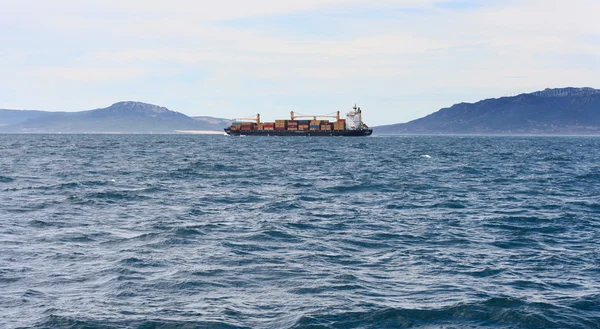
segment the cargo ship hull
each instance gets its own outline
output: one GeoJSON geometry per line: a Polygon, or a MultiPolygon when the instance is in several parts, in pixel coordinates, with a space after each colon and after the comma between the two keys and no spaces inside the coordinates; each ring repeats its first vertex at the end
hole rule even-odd
{"type": "Polygon", "coordinates": [[[299,130],[295,131],[287,130],[233,130],[229,128],[226,128],[225,131],[228,135],[233,136],[355,136],[353,137],[370,136],[372,133],[372,129],[350,130],[333,130],[329,131],[321,130],[299,130]]]}
{"type": "Polygon", "coordinates": [[[231,136],[354,136],[358,137],[371,135],[372,131],[362,120],[362,111],[355,105],[351,111],[347,113],[345,119],[340,118],[340,111],[337,111],[336,116],[328,115],[298,115],[293,111],[290,112],[290,120],[275,120],[272,122],[261,122],[259,113],[254,117],[233,119],[231,127],[225,128],[225,133],[231,136]],[[329,120],[317,120],[324,117],[331,118],[335,118],[334,123],[329,120]],[[312,118],[312,120],[296,120],[299,118],[312,118]]]}

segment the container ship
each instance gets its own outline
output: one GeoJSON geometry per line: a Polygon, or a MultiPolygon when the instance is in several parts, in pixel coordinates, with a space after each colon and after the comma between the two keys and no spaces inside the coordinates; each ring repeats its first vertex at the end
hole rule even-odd
{"type": "Polygon", "coordinates": [[[296,115],[292,110],[290,120],[276,120],[273,122],[260,122],[260,113],[251,118],[243,118],[233,119],[232,125],[225,129],[225,133],[231,136],[371,136],[372,130],[362,120],[362,113],[360,108],[355,105],[351,111],[347,113],[345,119],[341,119],[339,110],[335,116],[303,115],[296,115]],[[317,120],[325,117],[336,119],[333,123],[328,120],[317,120]],[[312,120],[304,120],[307,118],[312,118],[312,120]]]}

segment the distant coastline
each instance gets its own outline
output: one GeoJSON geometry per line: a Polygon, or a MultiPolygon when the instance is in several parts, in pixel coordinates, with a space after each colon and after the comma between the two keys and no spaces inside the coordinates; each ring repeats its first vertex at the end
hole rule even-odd
{"type": "MultiPolygon", "coordinates": [[[[406,123],[383,125],[374,127],[374,135],[471,135],[494,136],[508,135],[513,136],[593,136],[600,135],[600,90],[587,87],[582,88],[566,87],[567,88],[548,89],[514,96],[488,99],[473,103],[460,103],[406,123]]],[[[205,116],[190,117],[184,114],[156,105],[131,101],[117,102],[106,108],[76,112],[58,112],[19,110],[0,110],[0,133],[45,134],[189,134],[216,135],[225,133],[223,129],[231,125],[231,120],[205,116]]]]}
{"type": "Polygon", "coordinates": [[[190,117],[184,114],[156,105],[131,101],[125,101],[116,103],[106,108],[76,112],[58,112],[15,110],[0,110],[0,133],[16,133],[43,134],[47,133],[66,134],[213,134],[223,133],[223,129],[229,125],[231,121],[227,119],[204,116],[200,117],[190,117]]]}
{"type": "Polygon", "coordinates": [[[541,135],[556,136],[587,136],[600,135],[600,90],[587,87],[583,88],[567,87],[568,88],[547,89],[517,96],[488,99],[473,103],[459,103],[426,116],[406,123],[378,126],[374,128],[374,135],[392,135],[396,134],[417,135],[508,135],[537,136],[541,135]]]}
{"type": "Polygon", "coordinates": [[[147,135],[167,135],[171,134],[188,135],[222,135],[225,133],[222,131],[181,131],[177,130],[172,132],[113,132],[109,131],[99,132],[1,132],[0,130],[0,134],[23,135],[147,135]]]}
{"type": "Polygon", "coordinates": [[[222,131],[209,131],[191,130],[176,130],[177,133],[187,134],[210,135],[222,135],[225,133],[222,131]]]}

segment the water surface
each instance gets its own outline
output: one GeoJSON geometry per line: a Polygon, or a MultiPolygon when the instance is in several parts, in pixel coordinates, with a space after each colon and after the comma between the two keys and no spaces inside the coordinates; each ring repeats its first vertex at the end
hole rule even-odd
{"type": "Polygon", "coordinates": [[[357,138],[245,137],[170,135],[0,135],[0,327],[9,328],[498,328],[600,328],[600,137],[381,137],[357,138]]]}

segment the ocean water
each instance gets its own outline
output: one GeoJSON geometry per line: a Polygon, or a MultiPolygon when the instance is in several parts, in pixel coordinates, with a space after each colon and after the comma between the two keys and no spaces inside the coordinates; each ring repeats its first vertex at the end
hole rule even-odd
{"type": "Polygon", "coordinates": [[[0,328],[600,328],[600,137],[469,137],[427,136],[354,138],[242,137],[173,135],[0,135],[0,328]]]}

